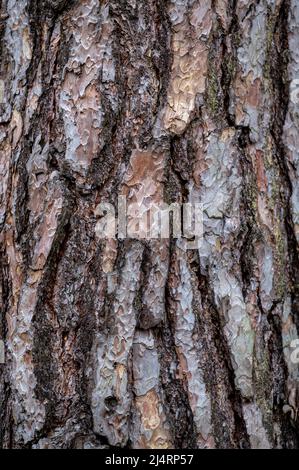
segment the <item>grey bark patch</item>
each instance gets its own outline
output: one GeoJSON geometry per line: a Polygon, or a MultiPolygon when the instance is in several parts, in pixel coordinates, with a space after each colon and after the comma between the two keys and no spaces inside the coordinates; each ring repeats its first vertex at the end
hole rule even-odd
{"type": "Polygon", "coordinates": [[[4,341],[2,340],[0,340],[0,364],[5,364],[5,348],[4,341]]]}

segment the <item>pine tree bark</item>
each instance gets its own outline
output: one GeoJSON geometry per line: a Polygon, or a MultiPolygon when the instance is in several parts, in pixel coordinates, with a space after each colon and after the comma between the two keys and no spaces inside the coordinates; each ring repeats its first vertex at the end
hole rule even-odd
{"type": "Polygon", "coordinates": [[[291,0],[2,0],[0,20],[1,60],[0,85],[0,138],[1,310],[0,337],[5,347],[5,363],[0,366],[0,447],[5,448],[201,448],[298,448],[298,364],[291,359],[292,341],[299,337],[299,269],[298,250],[299,228],[299,108],[299,1],[291,0]],[[100,201],[115,204],[120,193],[137,203],[150,195],[158,201],[179,202],[200,201],[204,207],[204,237],[200,250],[183,250],[179,240],[99,240],[95,233],[100,201]]]}

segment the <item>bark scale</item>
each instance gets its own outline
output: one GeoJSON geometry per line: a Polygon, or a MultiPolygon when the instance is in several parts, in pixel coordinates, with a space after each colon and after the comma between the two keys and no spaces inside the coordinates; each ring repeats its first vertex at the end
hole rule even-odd
{"type": "Polygon", "coordinates": [[[103,448],[111,446],[143,448],[298,448],[298,365],[292,358],[292,341],[298,338],[299,316],[299,152],[299,0],[70,0],[2,0],[0,16],[1,63],[0,76],[0,152],[1,298],[0,337],[5,345],[5,364],[0,365],[0,445],[4,448],[103,448]],[[185,251],[178,240],[99,240],[95,234],[99,202],[117,203],[118,195],[125,195],[129,202],[141,203],[148,198],[169,203],[200,201],[204,206],[204,238],[200,250],[185,251]]]}

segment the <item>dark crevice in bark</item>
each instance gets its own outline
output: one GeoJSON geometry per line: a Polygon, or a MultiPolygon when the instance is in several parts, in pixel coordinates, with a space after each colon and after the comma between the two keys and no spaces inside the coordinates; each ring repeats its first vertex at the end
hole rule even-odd
{"type": "Polygon", "coordinates": [[[136,294],[134,302],[137,314],[137,318],[136,327],[142,329],[148,329],[150,320],[147,316],[147,312],[144,304],[144,300],[145,290],[148,284],[149,274],[150,276],[150,270],[152,266],[152,258],[151,253],[153,249],[150,245],[145,243],[144,248],[140,270],[141,270],[141,276],[139,288],[136,294]]]}
{"type": "MultiPolygon", "coordinates": [[[[42,147],[48,139],[49,128],[40,126],[40,119],[42,115],[47,123],[52,121],[48,117],[51,115],[53,103],[53,90],[46,86],[43,90],[41,97],[39,99],[38,106],[30,122],[30,127],[27,135],[23,135],[23,138],[20,144],[20,155],[17,161],[15,161],[15,167],[19,174],[19,178],[17,190],[16,211],[16,232],[17,230],[16,242],[20,244],[21,250],[25,260],[25,268],[30,264],[31,248],[29,242],[32,237],[35,227],[29,224],[29,217],[30,215],[28,207],[29,196],[28,191],[28,180],[29,176],[26,167],[28,161],[32,153],[33,147],[36,138],[40,133],[42,147]]],[[[41,53],[43,14],[35,1],[30,8],[30,21],[33,46],[34,46],[32,59],[27,74],[27,83],[25,89],[22,114],[24,116],[26,109],[25,107],[29,90],[33,83],[39,62],[42,61],[43,79],[44,84],[49,80],[49,74],[47,56],[49,49],[51,36],[48,32],[45,56],[43,57],[41,53]]]]}
{"type": "Polygon", "coordinates": [[[0,253],[0,292],[1,296],[0,301],[0,338],[6,338],[7,329],[6,314],[8,310],[12,294],[12,286],[9,271],[9,265],[7,257],[4,251],[1,248],[0,253]]]}
{"type": "Polygon", "coordinates": [[[285,226],[287,235],[290,263],[289,268],[292,287],[292,314],[299,333],[299,257],[298,248],[291,211],[291,199],[293,190],[286,159],[286,154],[282,138],[285,120],[289,103],[289,92],[288,69],[289,59],[288,36],[288,20],[290,8],[290,0],[284,0],[281,5],[275,28],[273,45],[271,53],[271,73],[274,98],[273,104],[271,134],[276,146],[276,156],[280,169],[282,183],[280,194],[285,212],[285,226]]]}
{"type": "Polygon", "coordinates": [[[52,342],[55,336],[54,328],[49,319],[50,316],[56,317],[56,309],[52,302],[52,293],[56,279],[56,275],[59,263],[63,256],[71,233],[70,216],[74,207],[70,201],[67,209],[59,222],[59,229],[55,239],[45,267],[42,280],[38,290],[37,296],[38,300],[33,318],[34,336],[33,356],[35,365],[35,375],[37,380],[36,391],[37,398],[42,402],[46,401],[46,416],[43,429],[39,432],[36,439],[37,441],[48,434],[58,423],[55,417],[56,413],[57,399],[54,389],[54,380],[57,373],[55,362],[52,361],[52,352],[53,346],[52,342]]]}
{"type": "Polygon", "coordinates": [[[282,323],[279,314],[273,311],[266,316],[271,327],[272,334],[269,345],[269,350],[272,361],[273,381],[272,387],[273,395],[273,411],[274,419],[280,422],[282,434],[281,437],[282,443],[282,447],[286,449],[294,449],[298,448],[298,423],[294,425],[289,416],[283,412],[283,407],[288,399],[286,392],[286,385],[288,377],[288,370],[284,360],[282,336],[281,334],[282,328],[282,323]]]}
{"type": "Polygon", "coordinates": [[[28,89],[30,89],[36,76],[38,69],[39,64],[42,59],[43,51],[42,53],[43,41],[42,35],[45,24],[49,26],[49,20],[46,16],[45,11],[42,7],[42,1],[30,0],[28,4],[28,11],[30,31],[33,45],[32,58],[30,65],[27,71],[27,83],[28,89]]]}
{"type": "Polygon", "coordinates": [[[236,12],[237,2],[234,0],[229,2],[229,10],[231,20],[227,32],[222,31],[222,52],[221,75],[221,85],[223,96],[223,111],[225,115],[228,126],[235,127],[234,116],[231,115],[230,110],[230,95],[237,64],[237,56],[238,38],[239,24],[236,12]],[[230,40],[231,52],[229,52],[228,45],[228,40],[230,40]]]}
{"type": "MultiPolygon", "coordinates": [[[[280,196],[284,210],[284,221],[287,237],[289,257],[290,261],[289,266],[290,279],[292,287],[292,315],[299,331],[299,261],[297,244],[291,210],[292,185],[288,170],[284,145],[282,140],[284,125],[289,103],[289,91],[288,72],[289,56],[288,33],[288,20],[290,9],[290,0],[283,0],[274,27],[273,39],[270,52],[270,73],[273,97],[271,135],[275,144],[274,154],[280,169],[281,187],[280,196]]],[[[273,311],[268,313],[268,320],[271,326],[272,334],[272,359],[274,371],[274,414],[282,425],[282,437],[285,448],[298,448],[298,438],[288,416],[282,412],[283,404],[287,401],[286,386],[288,375],[287,367],[284,359],[282,337],[282,326],[280,316],[273,311]]]]}
{"type": "MultiPolygon", "coordinates": [[[[169,281],[167,281],[165,299],[165,309],[166,317],[164,322],[159,326],[154,329],[158,346],[160,369],[160,378],[162,390],[164,397],[164,407],[167,420],[170,426],[174,447],[178,449],[184,449],[186,448],[193,449],[197,448],[197,438],[193,414],[191,409],[187,392],[185,387],[181,380],[175,377],[175,373],[172,369],[171,364],[178,364],[174,335],[175,326],[172,312],[171,297],[171,293],[169,289],[169,281]]],[[[172,239],[170,250],[169,278],[172,267],[172,263],[175,247],[175,241],[172,239]]]]}
{"type": "Polygon", "coordinates": [[[174,344],[170,326],[166,324],[161,328],[157,338],[159,345],[161,373],[161,386],[164,410],[170,427],[174,448],[179,449],[197,449],[197,438],[193,415],[186,390],[181,380],[174,377],[171,372],[171,366],[170,351],[174,344]]]}
{"type": "MultiPolygon", "coordinates": [[[[0,448],[8,447],[11,445],[12,419],[10,406],[11,392],[5,364],[0,364],[0,448]]],[[[0,340],[5,342],[7,335],[7,327],[6,314],[8,310],[12,293],[11,281],[9,277],[9,267],[7,258],[2,250],[0,252],[0,296],[1,294],[0,303],[0,340]]],[[[8,361],[8,357],[7,351],[4,351],[6,358],[6,362],[8,361]]]]}
{"type": "Polygon", "coordinates": [[[247,432],[242,409],[242,400],[240,392],[236,389],[234,371],[231,360],[231,356],[229,348],[224,336],[223,323],[221,319],[221,315],[216,306],[214,300],[210,281],[208,276],[202,274],[199,261],[194,260],[191,266],[195,272],[198,280],[198,287],[202,301],[202,311],[197,313],[197,319],[203,332],[208,324],[208,333],[206,333],[206,347],[209,359],[213,357],[213,362],[207,363],[206,376],[206,383],[209,387],[212,399],[212,403],[214,434],[218,448],[238,447],[243,448],[250,448],[249,438],[247,432]],[[217,396],[218,381],[221,376],[224,381],[228,398],[234,417],[234,423],[227,422],[228,427],[233,426],[234,441],[232,442],[223,435],[223,424],[227,420],[218,404],[221,403],[221,397],[217,396]],[[217,362],[215,359],[215,354],[217,354],[217,362]]]}
{"type": "Polygon", "coordinates": [[[53,15],[55,20],[63,13],[71,9],[79,0],[43,0],[38,3],[42,5],[41,6],[42,10],[45,10],[47,14],[53,15]]]}
{"type": "Polygon", "coordinates": [[[220,22],[217,20],[214,24],[209,40],[210,42],[208,56],[207,86],[205,97],[205,102],[210,115],[220,128],[224,126],[223,109],[224,111],[224,98],[222,86],[225,77],[222,72],[223,64],[222,60],[224,39],[223,38],[223,31],[220,22]]]}
{"type": "Polygon", "coordinates": [[[253,226],[247,221],[242,227],[244,232],[240,236],[242,243],[240,251],[240,263],[242,278],[242,287],[243,297],[246,298],[247,292],[250,286],[252,277],[253,269],[252,264],[254,260],[253,256],[254,254],[254,250],[253,246],[257,235],[253,226]]]}
{"type": "MultiPolygon", "coordinates": [[[[72,442],[65,443],[66,448],[76,446],[77,441],[86,436],[97,444],[99,437],[91,435],[92,426],[92,414],[89,401],[88,384],[89,380],[85,373],[89,366],[89,354],[91,350],[95,329],[95,317],[90,313],[95,311],[95,293],[90,291],[89,283],[87,278],[83,288],[77,292],[77,301],[75,307],[80,313],[78,320],[73,319],[70,325],[63,316],[59,297],[54,304],[53,293],[54,287],[60,279],[58,269],[60,262],[68,259],[69,266],[66,267],[65,272],[71,274],[70,270],[80,258],[79,253],[72,258],[72,248],[75,242],[74,236],[78,231],[76,215],[71,218],[67,217],[59,229],[64,236],[63,238],[54,242],[53,249],[50,254],[41,286],[38,293],[39,301],[35,312],[34,323],[35,328],[34,343],[35,373],[37,380],[36,395],[39,400],[46,402],[46,419],[42,430],[37,435],[33,443],[37,443],[40,439],[48,437],[55,428],[68,429],[70,420],[72,421],[72,428],[77,423],[79,427],[72,442]],[[58,374],[58,367],[57,358],[53,350],[55,341],[59,348],[64,374],[72,370],[76,377],[72,398],[61,395],[61,391],[57,393],[57,386],[61,379],[58,374]],[[71,334],[74,339],[72,346],[73,350],[66,355],[64,350],[66,342],[71,334]],[[58,323],[58,327],[54,324],[58,323]]],[[[95,256],[91,262],[90,276],[94,276],[100,259],[95,256]]],[[[69,215],[75,207],[69,206],[69,215]]],[[[61,442],[57,436],[57,442],[61,442]]],[[[99,445],[103,445],[101,440],[99,445]]]]}
{"type": "Polygon", "coordinates": [[[5,32],[5,22],[8,18],[7,10],[5,9],[6,5],[4,5],[4,1],[1,1],[0,4],[0,65],[2,62],[1,57],[2,59],[3,44],[3,40],[5,32]]]}
{"type": "Polygon", "coordinates": [[[240,163],[243,181],[241,198],[242,203],[241,208],[241,230],[236,243],[237,243],[240,253],[240,265],[242,277],[242,289],[244,298],[246,298],[247,290],[250,286],[253,269],[252,264],[254,260],[253,254],[254,250],[254,244],[261,236],[256,219],[256,213],[253,204],[256,197],[256,181],[255,174],[251,160],[247,153],[250,142],[250,131],[249,127],[241,127],[235,126],[238,130],[238,145],[240,153],[240,163]]]}
{"type": "Polygon", "coordinates": [[[169,4],[169,0],[158,0],[155,2],[156,6],[156,23],[158,26],[158,30],[155,39],[152,61],[152,64],[156,73],[156,76],[159,82],[159,90],[156,102],[156,107],[153,115],[156,116],[158,112],[166,102],[168,85],[171,71],[171,66],[173,58],[172,55],[171,45],[170,22],[167,13],[167,5],[169,4]]]}
{"type": "Polygon", "coordinates": [[[3,449],[8,448],[12,448],[13,444],[13,419],[10,402],[11,403],[12,396],[8,378],[5,377],[5,366],[0,364],[0,380],[1,384],[0,393],[0,448],[3,449]]]}
{"type": "Polygon", "coordinates": [[[187,180],[186,176],[191,170],[191,165],[188,158],[188,154],[184,148],[184,139],[178,136],[173,136],[170,140],[170,159],[169,163],[170,165],[170,169],[174,174],[179,182],[182,201],[180,202],[184,203],[188,201],[188,197],[189,193],[187,186],[188,178],[187,180]]]}

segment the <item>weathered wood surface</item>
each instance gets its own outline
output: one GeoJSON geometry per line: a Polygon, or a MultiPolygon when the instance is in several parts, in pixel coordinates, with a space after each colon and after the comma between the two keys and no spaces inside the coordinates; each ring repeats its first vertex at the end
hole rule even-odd
{"type": "Polygon", "coordinates": [[[0,140],[1,308],[0,336],[5,344],[5,364],[0,366],[0,445],[5,448],[80,448],[117,446],[135,448],[298,448],[298,364],[291,360],[291,342],[299,336],[299,273],[298,250],[299,228],[299,0],[61,0],[1,0],[0,140]],[[120,193],[140,203],[150,187],[157,201],[188,202],[191,196],[204,203],[204,240],[200,251],[184,251],[177,240],[129,240],[101,241],[94,235],[98,219],[96,208],[101,201],[115,203],[120,193]]]}

